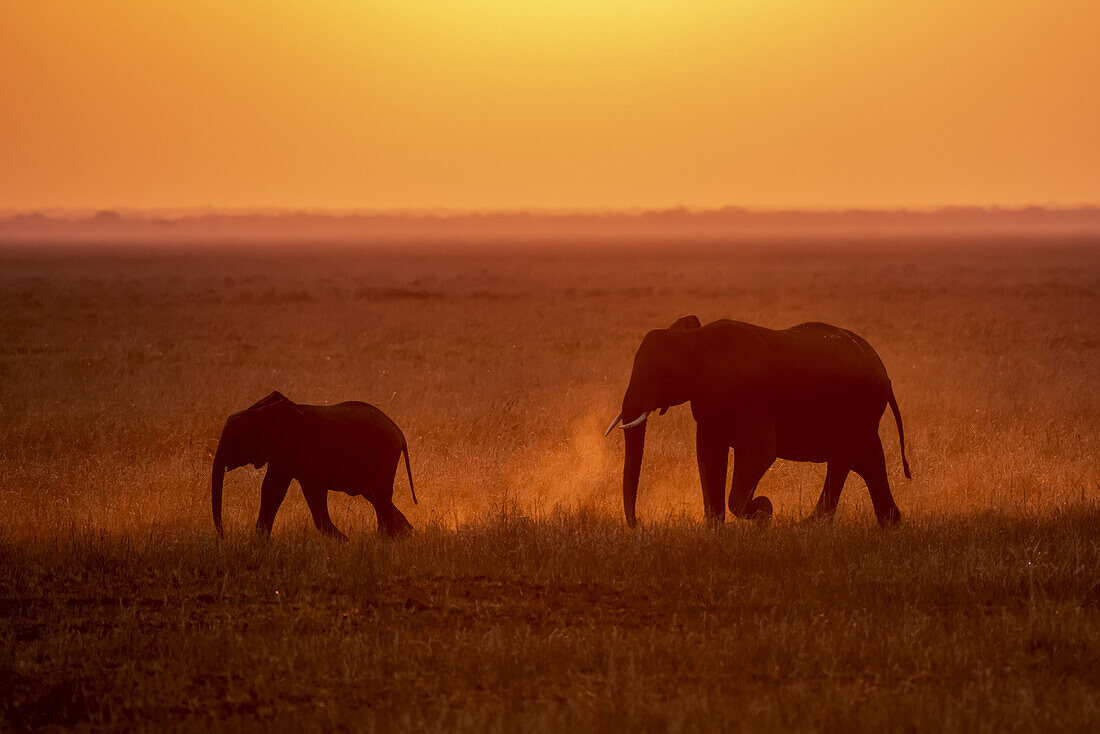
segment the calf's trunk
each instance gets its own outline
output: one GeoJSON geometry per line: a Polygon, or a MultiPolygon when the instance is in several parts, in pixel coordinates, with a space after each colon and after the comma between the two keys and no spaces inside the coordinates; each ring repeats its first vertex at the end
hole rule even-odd
{"type": "Polygon", "coordinates": [[[222,497],[223,483],[225,471],[225,463],[219,451],[215,456],[213,463],[211,479],[211,502],[213,519],[216,530],[220,536],[224,536],[222,524],[222,497]]]}

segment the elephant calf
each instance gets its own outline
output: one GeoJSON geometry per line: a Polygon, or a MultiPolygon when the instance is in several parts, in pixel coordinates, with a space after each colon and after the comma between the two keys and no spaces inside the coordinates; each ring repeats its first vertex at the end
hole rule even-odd
{"type": "Polygon", "coordinates": [[[376,407],[362,402],[345,402],[329,406],[297,405],[278,392],[274,392],[246,410],[231,415],[225,423],[214,459],[212,473],[212,510],[216,531],[222,536],[221,507],[224,472],[251,463],[256,469],[268,464],[261,491],[261,506],[255,530],[262,536],[269,536],[277,512],[292,480],[297,478],[317,528],[326,536],[347,540],[330,520],[326,494],[333,490],[366,497],[376,511],[379,531],[392,537],[412,530],[409,522],[393,503],[393,484],[400,459],[403,453],[413,499],[416,504],[406,439],[398,426],[376,407]]]}
{"type": "Polygon", "coordinates": [[[887,526],[902,518],[890,491],[878,427],[886,406],[891,407],[898,429],[904,475],[909,478],[901,416],[886,369],[871,345],[853,332],[823,323],[804,323],[785,330],[773,330],[741,322],[722,320],[703,325],[696,316],[685,316],[667,328],[649,331],[638,349],[620,412],[606,432],[622,422],[626,438],[623,480],[624,509],[627,522],[633,527],[647,417],[688,401],[697,424],[696,446],[706,516],[720,523],[724,518],[724,496],[729,450],[733,448],[735,460],[728,507],[735,517],[770,517],[773,508],[768,498],[753,496],[761,478],[776,459],[828,463],[826,481],[813,516],[830,517],[834,513],[846,478],[852,470],[865,479],[879,523],[887,526]]]}

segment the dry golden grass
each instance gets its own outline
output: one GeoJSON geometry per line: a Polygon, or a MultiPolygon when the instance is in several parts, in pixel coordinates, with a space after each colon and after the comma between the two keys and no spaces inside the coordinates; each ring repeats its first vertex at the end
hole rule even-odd
{"type": "Polygon", "coordinates": [[[18,248],[0,251],[0,718],[11,729],[78,725],[254,729],[292,722],[304,729],[801,729],[1088,729],[1100,725],[1100,318],[1100,251],[1095,241],[745,243],[370,247],[18,248]],[[914,480],[903,480],[892,419],[881,428],[894,491],[907,522],[894,532],[879,531],[858,477],[850,478],[835,525],[799,526],[820,492],[824,466],[779,462],[761,484],[777,510],[773,524],[703,528],[690,413],[679,407],[650,427],[639,502],[640,531],[630,533],[621,522],[621,436],[604,440],[642,334],[688,312],[783,327],[811,319],[841,324],[867,337],[888,365],[904,418],[914,480]],[[314,532],[303,499],[292,488],[267,545],[248,535],[259,504],[259,472],[243,469],[226,476],[227,542],[216,544],[209,515],[208,453],[225,417],[276,388],[302,402],[370,400],[394,418],[407,434],[421,505],[413,506],[400,474],[394,497],[419,533],[395,544],[374,537],[374,513],[365,502],[332,494],[333,519],[353,540],[334,546],[314,532]]]}

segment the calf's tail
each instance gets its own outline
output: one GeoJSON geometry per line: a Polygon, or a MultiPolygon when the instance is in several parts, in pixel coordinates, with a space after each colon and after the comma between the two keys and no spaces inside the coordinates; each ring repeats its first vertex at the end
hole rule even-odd
{"type": "Polygon", "coordinates": [[[910,469],[905,454],[904,433],[901,415],[891,386],[888,401],[894,415],[899,434],[899,438],[904,476],[908,479],[911,478],[910,469]]]}
{"type": "Polygon", "coordinates": [[[408,449],[407,444],[402,447],[402,451],[410,485],[410,489],[414,503],[414,504],[418,504],[413,485],[408,449]]]}

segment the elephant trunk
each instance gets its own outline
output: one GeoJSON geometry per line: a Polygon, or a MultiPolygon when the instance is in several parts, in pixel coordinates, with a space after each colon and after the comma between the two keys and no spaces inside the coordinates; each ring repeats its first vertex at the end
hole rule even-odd
{"type": "Polygon", "coordinates": [[[224,536],[222,524],[222,495],[223,483],[226,465],[219,450],[216,454],[213,463],[211,479],[211,502],[213,519],[216,530],[219,536],[224,536]]]}
{"type": "Polygon", "coordinates": [[[636,502],[645,437],[646,423],[642,422],[624,431],[625,437],[625,448],[623,482],[623,494],[625,518],[628,525],[633,528],[636,524],[636,502]]]}

